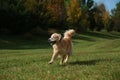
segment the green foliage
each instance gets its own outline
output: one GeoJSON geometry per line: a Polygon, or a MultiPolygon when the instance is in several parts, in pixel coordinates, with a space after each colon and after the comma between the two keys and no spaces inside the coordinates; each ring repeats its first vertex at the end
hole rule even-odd
{"type": "Polygon", "coordinates": [[[23,4],[24,4],[24,0],[18,0],[20,1],[16,0],[9,1],[11,0],[7,1],[3,1],[2,6],[0,9],[1,15],[0,13],[2,24],[1,22],[1,27],[0,28],[1,30],[2,28],[4,33],[4,29],[9,30],[11,33],[15,33],[24,32],[25,29],[23,28],[26,27],[24,28],[29,27],[25,24],[27,24],[26,21],[27,16],[26,15],[25,8],[23,4]]]}
{"type": "Polygon", "coordinates": [[[46,29],[47,24],[45,24],[49,22],[49,18],[51,17],[50,13],[47,8],[48,6],[48,2],[44,1],[36,0],[26,0],[25,4],[24,2],[25,10],[26,12],[27,10],[27,13],[29,16],[32,22],[30,22],[34,25],[31,27],[35,28],[38,27],[46,29]]]}
{"type": "Polygon", "coordinates": [[[90,25],[90,21],[88,20],[89,14],[88,15],[89,11],[89,10],[93,5],[93,0],[87,0],[87,3],[86,0],[71,0],[68,4],[67,8],[68,18],[67,19],[70,26],[75,26],[72,28],[74,28],[78,31],[82,32],[87,30],[90,25]]]}
{"type": "Polygon", "coordinates": [[[67,20],[71,27],[72,26],[79,26],[79,21],[81,18],[82,11],[81,10],[80,5],[77,0],[72,0],[68,3],[67,8],[67,16],[68,16],[67,20]]]}
{"type": "MultiPolygon", "coordinates": [[[[112,30],[120,32],[120,26],[119,28],[120,18],[120,2],[116,4],[116,8],[112,10],[112,19],[114,26],[113,25],[112,30]]],[[[111,28],[111,27],[110,26],[110,28],[111,28]]]]}
{"type": "Polygon", "coordinates": [[[0,30],[4,33],[5,30],[7,30],[11,32],[12,33],[17,34],[21,34],[31,31],[33,29],[34,29],[39,26],[41,28],[47,27],[45,26],[48,24],[46,24],[48,21],[50,17],[50,15],[47,9],[47,4],[46,2],[42,2],[37,0],[14,0],[10,1],[2,1],[0,10],[1,14],[0,12],[1,22],[2,20],[0,27],[1,25],[0,30]]]}
{"type": "Polygon", "coordinates": [[[74,28],[77,32],[83,32],[88,30],[95,31],[93,30],[101,31],[102,29],[106,29],[109,31],[115,30],[116,31],[120,31],[119,24],[120,23],[119,16],[120,18],[119,11],[120,7],[119,3],[115,6],[118,6],[113,10],[112,11],[112,18],[110,15],[108,11],[107,12],[104,4],[97,5],[97,3],[95,6],[94,0],[0,0],[0,33],[5,34],[17,34],[36,33],[41,33],[41,31],[52,29],[57,29],[62,30],[70,28],[74,28]]]}
{"type": "Polygon", "coordinates": [[[112,16],[120,17],[120,2],[116,4],[116,8],[112,10],[112,16]]]}
{"type": "Polygon", "coordinates": [[[90,12],[90,19],[89,17],[91,25],[90,28],[90,30],[94,31],[93,30],[101,31],[103,29],[108,27],[110,23],[110,16],[108,10],[107,12],[104,4],[99,4],[101,5],[97,5],[92,8],[90,12]]]}
{"type": "Polygon", "coordinates": [[[51,28],[52,25],[52,28],[60,29],[64,29],[66,25],[66,18],[67,14],[66,16],[66,10],[64,0],[51,0],[53,1],[49,1],[48,8],[49,11],[51,15],[51,18],[49,22],[51,24],[49,24],[51,28]]]}

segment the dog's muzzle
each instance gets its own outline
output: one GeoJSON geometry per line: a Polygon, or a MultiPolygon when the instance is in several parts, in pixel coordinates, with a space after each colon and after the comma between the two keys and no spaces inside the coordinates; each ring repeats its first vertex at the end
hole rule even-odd
{"type": "Polygon", "coordinates": [[[48,42],[51,44],[49,45],[54,45],[56,42],[57,41],[51,40],[49,37],[48,42]]]}

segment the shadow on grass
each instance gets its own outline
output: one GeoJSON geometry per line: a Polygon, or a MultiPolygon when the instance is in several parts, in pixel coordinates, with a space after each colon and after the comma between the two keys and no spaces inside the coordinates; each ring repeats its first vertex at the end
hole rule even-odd
{"type": "Polygon", "coordinates": [[[77,35],[73,38],[77,39],[89,41],[95,41],[96,38],[109,39],[120,39],[120,33],[117,33],[113,32],[115,33],[111,33],[99,32],[88,32],[84,33],[80,33],[82,34],[79,36],[77,35]]]}
{"type": "Polygon", "coordinates": [[[74,66],[75,65],[96,65],[96,63],[106,61],[112,61],[109,59],[99,59],[97,60],[92,60],[84,61],[80,61],[70,62],[67,64],[72,65],[74,66]]]}
{"type": "Polygon", "coordinates": [[[84,36],[80,35],[82,36],[75,36],[74,38],[76,39],[88,41],[92,42],[96,40],[95,39],[88,37],[84,36]]]}
{"type": "MultiPolygon", "coordinates": [[[[46,35],[34,36],[31,38],[26,38],[22,36],[7,36],[3,35],[5,36],[0,36],[0,49],[46,49],[51,48],[50,44],[47,42],[49,41],[47,41],[50,36],[46,35]]],[[[87,33],[83,33],[79,35],[75,35],[74,38],[75,39],[81,40],[92,41],[92,42],[96,41],[96,38],[111,39],[120,39],[120,33],[109,33],[95,32],[85,32],[87,33]]]]}
{"type": "Polygon", "coordinates": [[[20,49],[24,49],[22,50],[27,49],[47,49],[51,47],[47,40],[48,40],[48,35],[47,37],[45,36],[35,36],[30,38],[26,38],[22,36],[1,36],[0,41],[0,49],[12,49],[10,50],[14,49],[12,50],[16,49],[19,50],[20,49]]]}
{"type": "Polygon", "coordinates": [[[85,35],[91,36],[95,37],[107,39],[115,39],[120,38],[120,34],[114,33],[108,33],[102,32],[104,33],[100,32],[88,32],[86,33],[83,34],[85,35]]]}

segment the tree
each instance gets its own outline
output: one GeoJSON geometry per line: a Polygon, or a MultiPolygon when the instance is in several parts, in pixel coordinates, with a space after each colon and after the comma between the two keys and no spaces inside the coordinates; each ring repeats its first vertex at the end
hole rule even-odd
{"type": "Polygon", "coordinates": [[[99,31],[103,29],[109,25],[110,16],[108,10],[107,12],[104,4],[97,5],[97,3],[90,11],[90,16],[91,14],[90,19],[91,22],[89,23],[91,23],[90,30],[93,30],[91,31],[95,30],[99,31]]]}
{"type": "Polygon", "coordinates": [[[92,0],[80,0],[81,2],[82,16],[81,15],[80,25],[84,31],[88,30],[90,26],[90,19],[91,15],[88,13],[92,10],[91,9],[94,5],[94,1],[92,0]]]}
{"type": "Polygon", "coordinates": [[[25,21],[21,21],[24,19],[22,18],[24,14],[24,5],[23,7],[24,0],[18,0],[20,1],[16,0],[3,0],[5,1],[1,0],[0,16],[0,17],[1,17],[0,20],[1,18],[0,22],[1,21],[0,27],[1,26],[0,30],[2,31],[0,32],[6,32],[7,31],[13,33],[18,33],[20,29],[21,31],[22,28],[20,27],[22,27],[20,23],[23,23],[25,21]]]}
{"type": "Polygon", "coordinates": [[[104,28],[108,30],[109,26],[110,28],[111,23],[111,19],[110,15],[108,11],[107,11],[105,12],[104,12],[102,20],[103,20],[103,22],[104,28]]]}
{"type": "Polygon", "coordinates": [[[94,1],[92,0],[86,0],[88,1],[84,0],[70,0],[67,7],[67,16],[68,16],[67,20],[70,25],[71,26],[75,26],[74,29],[75,27],[77,31],[86,31],[87,30],[90,23],[89,19],[88,21],[89,15],[90,14],[88,14],[90,9],[93,5],[94,1]]]}
{"type": "Polygon", "coordinates": [[[119,1],[116,5],[116,9],[115,7],[111,12],[112,12],[112,16],[120,17],[120,3],[119,1]]]}
{"type": "Polygon", "coordinates": [[[29,22],[34,24],[30,24],[34,26],[31,27],[35,26],[33,27],[39,27],[43,29],[44,29],[48,28],[46,27],[50,17],[50,13],[47,8],[48,6],[48,1],[46,0],[26,0],[26,2],[24,4],[28,17],[29,18],[31,19],[27,21],[31,21],[29,22]]]}
{"type": "Polygon", "coordinates": [[[112,10],[112,18],[114,26],[112,28],[113,30],[118,31],[120,32],[120,25],[119,27],[120,19],[120,3],[119,1],[116,5],[116,8],[112,10]]]}
{"type": "Polygon", "coordinates": [[[78,26],[79,25],[79,21],[81,17],[82,13],[80,6],[80,5],[77,0],[71,0],[67,5],[67,17],[68,15],[67,20],[68,24],[71,24],[68,26],[72,27],[70,26],[78,26]]]}
{"type": "Polygon", "coordinates": [[[66,24],[66,10],[64,0],[50,0],[48,5],[48,9],[51,15],[51,17],[50,22],[49,22],[52,27],[53,28],[64,29],[64,28],[66,24]]]}
{"type": "Polygon", "coordinates": [[[8,31],[14,34],[23,34],[32,30],[37,27],[42,28],[40,29],[44,29],[48,28],[47,26],[50,18],[50,14],[47,8],[48,3],[47,0],[1,0],[0,3],[0,20],[1,18],[0,31],[3,32],[8,31]]]}

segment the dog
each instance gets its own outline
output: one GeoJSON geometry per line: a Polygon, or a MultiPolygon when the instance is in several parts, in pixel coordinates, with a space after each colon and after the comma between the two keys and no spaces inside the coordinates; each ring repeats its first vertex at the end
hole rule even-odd
{"type": "Polygon", "coordinates": [[[58,33],[53,33],[49,39],[48,40],[52,46],[53,48],[53,54],[51,60],[50,59],[49,64],[52,64],[54,62],[58,55],[62,56],[61,57],[60,64],[66,63],[68,61],[69,57],[73,52],[72,43],[71,39],[74,34],[75,34],[75,30],[74,29],[70,29],[66,31],[65,30],[64,36],[62,39],[62,35],[58,33]]]}

